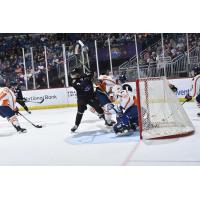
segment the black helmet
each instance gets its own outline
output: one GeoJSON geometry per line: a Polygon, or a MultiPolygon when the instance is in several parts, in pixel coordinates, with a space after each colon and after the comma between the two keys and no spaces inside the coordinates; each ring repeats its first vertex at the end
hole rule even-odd
{"type": "Polygon", "coordinates": [[[73,79],[79,78],[81,75],[81,69],[79,68],[74,68],[70,73],[70,77],[73,79]]]}
{"type": "Polygon", "coordinates": [[[195,76],[199,74],[200,74],[200,67],[196,67],[198,66],[195,67],[192,69],[194,73],[195,76]]]}
{"type": "Polygon", "coordinates": [[[122,83],[125,83],[127,79],[126,75],[125,74],[121,74],[119,77],[119,81],[122,83]]]}
{"type": "Polygon", "coordinates": [[[133,91],[132,87],[128,84],[123,84],[122,88],[123,90],[127,90],[131,92],[133,91]]]}

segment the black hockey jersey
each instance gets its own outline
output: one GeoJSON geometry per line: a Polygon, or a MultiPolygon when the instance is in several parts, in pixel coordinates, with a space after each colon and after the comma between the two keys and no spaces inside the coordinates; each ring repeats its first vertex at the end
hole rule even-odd
{"type": "Polygon", "coordinates": [[[86,75],[84,75],[80,78],[72,80],[72,85],[75,89],[77,93],[77,96],[78,100],[81,99],[85,99],[87,100],[93,97],[94,95],[93,83],[92,82],[90,77],[86,75]]]}
{"type": "Polygon", "coordinates": [[[22,100],[23,99],[23,95],[20,87],[17,87],[14,91],[14,93],[16,97],[17,100],[22,100]]]}

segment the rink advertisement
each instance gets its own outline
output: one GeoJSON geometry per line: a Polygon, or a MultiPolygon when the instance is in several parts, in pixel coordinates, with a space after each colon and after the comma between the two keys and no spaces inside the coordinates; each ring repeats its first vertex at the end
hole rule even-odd
{"type": "MultiPolygon", "coordinates": [[[[40,90],[36,90],[24,91],[23,93],[24,97],[30,102],[27,102],[27,106],[33,109],[56,108],[63,107],[67,107],[76,106],[77,99],[76,92],[73,87],[69,87],[67,88],[48,89],[40,90]],[[34,102],[38,102],[42,100],[43,99],[45,100],[40,104],[34,102]]],[[[182,79],[170,79],[169,82],[175,85],[178,89],[179,90],[175,94],[179,97],[182,101],[185,96],[190,90],[191,89],[192,79],[190,78],[186,78],[182,79]]],[[[135,88],[135,82],[131,82],[128,84],[132,85],[134,91],[136,91],[135,88]]]]}
{"type": "Polygon", "coordinates": [[[55,89],[51,89],[37,90],[24,91],[23,94],[25,99],[26,97],[27,101],[27,106],[33,109],[53,108],[65,107],[70,106],[75,106],[76,102],[76,93],[74,89],[72,88],[59,88],[55,89]],[[36,102],[40,102],[43,98],[45,100],[40,104],[36,102]]]}
{"type": "Polygon", "coordinates": [[[189,93],[192,87],[192,78],[185,78],[181,79],[170,79],[169,81],[170,83],[175,85],[177,87],[178,91],[176,93],[177,96],[182,99],[183,98],[189,93]]]}
{"type": "Polygon", "coordinates": [[[70,87],[66,89],[67,93],[67,97],[68,105],[72,106],[75,105],[76,105],[77,99],[77,95],[75,89],[71,87],[70,87]]]}
{"type": "MultiPolygon", "coordinates": [[[[176,93],[177,97],[181,100],[183,100],[183,99],[186,95],[187,94],[190,92],[192,84],[192,78],[184,78],[180,79],[171,79],[167,80],[169,81],[169,83],[173,84],[177,87],[178,91],[176,93]]],[[[129,83],[134,89],[135,92],[136,90],[135,82],[130,82],[132,83],[129,83]]],[[[156,91],[156,88],[155,89],[156,91]]]]}

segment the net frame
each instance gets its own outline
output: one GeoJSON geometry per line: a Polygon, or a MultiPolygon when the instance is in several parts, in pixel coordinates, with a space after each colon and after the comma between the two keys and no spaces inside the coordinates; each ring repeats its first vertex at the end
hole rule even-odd
{"type": "Polygon", "coordinates": [[[184,109],[175,94],[171,90],[168,85],[168,81],[167,81],[166,77],[151,77],[149,78],[143,78],[136,80],[136,89],[138,101],[138,111],[139,125],[140,139],[144,139],[167,138],[183,136],[188,135],[194,133],[194,127],[192,123],[188,117],[184,109]],[[155,81],[162,84],[162,85],[158,87],[163,87],[163,93],[161,93],[165,96],[160,98],[158,102],[153,102],[150,95],[150,85],[155,81]],[[163,111],[159,112],[156,114],[153,109],[155,105],[160,106],[161,109],[163,105],[163,111]],[[161,114],[161,112],[165,118],[162,122],[162,118],[158,119],[161,114]],[[180,121],[176,120],[173,121],[173,118],[180,116],[180,121]],[[167,108],[166,116],[163,114],[166,108],[167,108]]]}

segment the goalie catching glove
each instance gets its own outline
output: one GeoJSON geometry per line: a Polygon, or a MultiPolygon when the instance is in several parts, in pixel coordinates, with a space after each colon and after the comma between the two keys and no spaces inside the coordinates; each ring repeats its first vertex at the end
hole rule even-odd
{"type": "Polygon", "coordinates": [[[192,100],[192,95],[191,97],[188,93],[185,97],[186,101],[188,102],[192,100]]]}

